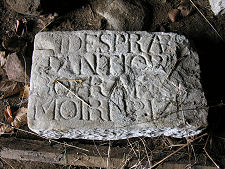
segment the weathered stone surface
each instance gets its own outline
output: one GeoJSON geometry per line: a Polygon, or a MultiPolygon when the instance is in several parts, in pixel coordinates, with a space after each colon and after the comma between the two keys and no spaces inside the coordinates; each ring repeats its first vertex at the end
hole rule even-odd
{"type": "Polygon", "coordinates": [[[162,135],[177,137],[183,137],[189,135],[197,135],[206,125],[207,111],[204,109],[207,104],[200,82],[200,76],[199,59],[197,53],[192,50],[187,39],[183,36],[172,33],[123,32],[111,31],[78,31],[74,32],[43,32],[36,35],[34,48],[28,108],[28,124],[30,129],[41,135],[54,138],[76,138],[104,140],[122,139],[132,137],[143,136],[152,137],[162,135]]]}
{"type": "Polygon", "coordinates": [[[21,62],[21,61],[23,58],[20,59],[17,53],[16,52],[11,54],[10,53],[7,57],[7,60],[5,66],[6,73],[8,77],[9,80],[21,82],[29,81],[29,78],[26,72],[25,71],[25,63],[21,62]]]}
{"type": "Polygon", "coordinates": [[[211,8],[215,15],[222,14],[224,14],[225,12],[225,0],[209,0],[211,7],[211,8]]]}
{"type": "Polygon", "coordinates": [[[6,1],[10,7],[16,11],[16,12],[27,15],[39,15],[40,13],[40,11],[38,11],[40,7],[40,0],[6,0],[6,1]]]}
{"type": "Polygon", "coordinates": [[[119,0],[107,0],[103,1],[101,0],[97,0],[99,1],[95,1],[93,5],[94,7],[95,12],[104,18],[105,18],[106,22],[106,29],[111,30],[125,30],[127,31],[142,30],[144,26],[144,21],[146,16],[144,7],[143,6],[138,0],[135,1],[134,4],[127,2],[129,1],[119,0]]]}

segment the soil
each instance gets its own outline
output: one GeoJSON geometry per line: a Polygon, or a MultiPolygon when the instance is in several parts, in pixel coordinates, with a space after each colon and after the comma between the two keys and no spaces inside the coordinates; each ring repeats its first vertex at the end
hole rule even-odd
{"type": "MultiPolygon", "coordinates": [[[[198,53],[200,58],[201,80],[203,87],[209,106],[208,127],[206,131],[209,135],[209,139],[204,138],[193,144],[193,149],[184,149],[177,154],[171,157],[168,161],[176,163],[184,163],[213,165],[212,161],[207,157],[203,149],[204,146],[207,142],[207,151],[217,164],[224,168],[225,166],[225,113],[225,108],[223,104],[225,100],[225,81],[223,80],[224,66],[223,58],[225,55],[224,45],[225,47],[225,15],[214,16],[210,8],[208,0],[192,0],[205,17],[200,14],[198,10],[193,7],[194,10],[188,16],[184,17],[179,16],[175,22],[171,22],[168,17],[168,12],[179,7],[180,0],[142,0],[141,2],[145,7],[147,13],[144,26],[142,30],[150,32],[157,32],[161,31],[168,32],[174,32],[185,36],[190,40],[192,45],[198,53]],[[211,23],[218,32],[220,36],[215,32],[205,18],[211,23]]],[[[107,21],[103,18],[95,13],[95,9],[92,5],[94,0],[77,1],[69,0],[65,1],[53,0],[40,0],[42,5],[38,12],[46,18],[51,14],[57,13],[58,15],[43,31],[68,30],[68,31],[77,30],[98,30],[107,28],[107,21]]],[[[32,15],[20,14],[16,12],[3,0],[0,0],[0,51],[6,51],[7,54],[19,49],[18,47],[12,48],[5,48],[2,46],[8,39],[15,38],[23,39],[26,43],[26,47],[16,52],[22,52],[25,57],[28,74],[31,67],[31,62],[34,36],[40,29],[38,23],[41,15],[32,15]],[[15,30],[16,20],[24,21],[24,34],[18,35],[15,30]]],[[[186,143],[186,139],[176,139],[164,137],[156,138],[144,138],[147,148],[151,157],[151,161],[154,163],[160,160],[177,149],[176,147],[168,147],[169,145],[182,144],[186,143]]],[[[0,168],[78,168],[75,166],[70,166],[51,164],[32,162],[24,162],[17,160],[0,159],[0,168]]],[[[9,105],[14,109],[19,108],[21,101],[23,106],[27,106],[27,100],[21,100],[18,94],[4,99],[0,100],[0,122],[8,123],[4,116],[5,107],[9,105]]],[[[103,146],[108,146],[109,142],[96,142],[83,140],[68,140],[62,139],[61,142],[77,143],[85,145],[91,145],[95,144],[100,147],[104,144],[103,146]]],[[[15,134],[9,135],[3,135],[0,137],[8,137],[38,140],[41,138],[19,131],[15,131],[15,134]]],[[[126,147],[129,145],[127,140],[115,141],[110,143],[112,147],[126,147]]],[[[139,142],[138,146],[141,150],[145,150],[145,145],[143,145],[139,138],[134,138],[129,141],[133,143],[139,142]]],[[[26,125],[21,129],[29,130],[26,125]]],[[[136,4],[130,0],[128,2],[136,4]]],[[[22,45],[18,43],[18,46],[22,45]]]]}

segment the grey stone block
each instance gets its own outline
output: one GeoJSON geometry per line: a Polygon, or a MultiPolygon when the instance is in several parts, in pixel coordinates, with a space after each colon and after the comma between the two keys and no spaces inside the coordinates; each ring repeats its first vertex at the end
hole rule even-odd
{"type": "Polygon", "coordinates": [[[142,136],[153,137],[163,135],[177,137],[182,137],[199,134],[207,124],[207,111],[205,108],[207,104],[200,81],[200,76],[199,59],[197,53],[193,51],[187,39],[183,36],[172,33],[123,32],[115,31],[75,31],[73,32],[46,32],[38,33],[35,38],[28,108],[28,125],[31,130],[41,135],[52,138],[67,138],[105,140],[127,139],[126,138],[142,136]]]}
{"type": "Polygon", "coordinates": [[[130,30],[128,31],[142,30],[144,26],[144,21],[146,18],[146,13],[144,8],[142,4],[137,0],[133,3],[137,3],[135,4],[129,3],[128,1],[120,0],[112,0],[114,1],[108,0],[103,1],[101,0],[97,0],[99,1],[94,1],[93,5],[96,13],[105,18],[106,22],[106,29],[113,30],[130,30]]]}
{"type": "Polygon", "coordinates": [[[225,12],[225,0],[209,0],[209,2],[211,6],[211,8],[215,15],[222,14],[224,14],[225,12]]]}

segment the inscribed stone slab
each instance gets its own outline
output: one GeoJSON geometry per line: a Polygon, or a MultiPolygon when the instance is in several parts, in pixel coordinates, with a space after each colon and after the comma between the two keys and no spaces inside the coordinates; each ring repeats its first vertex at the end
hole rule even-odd
{"type": "Polygon", "coordinates": [[[35,38],[28,110],[28,124],[30,129],[41,135],[52,138],[75,138],[103,140],[111,140],[122,139],[141,136],[153,137],[163,135],[167,136],[180,137],[199,134],[206,125],[207,110],[203,108],[207,105],[200,81],[200,76],[199,59],[197,53],[193,51],[187,39],[183,36],[172,33],[123,32],[115,31],[75,31],[73,32],[46,32],[38,33],[35,38]]]}

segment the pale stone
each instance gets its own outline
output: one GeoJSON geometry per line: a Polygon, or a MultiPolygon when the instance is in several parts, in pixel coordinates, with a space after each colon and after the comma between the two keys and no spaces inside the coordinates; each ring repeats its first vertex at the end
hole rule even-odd
{"type": "Polygon", "coordinates": [[[123,139],[140,136],[153,137],[163,135],[177,137],[182,137],[199,134],[207,124],[207,111],[205,108],[207,105],[200,81],[200,74],[199,59],[197,53],[193,51],[187,39],[183,36],[172,33],[123,32],[115,31],[75,31],[73,32],[46,32],[38,33],[35,38],[28,108],[28,125],[31,130],[41,135],[52,138],[67,138],[105,140],[110,140],[123,139]]]}
{"type": "Polygon", "coordinates": [[[106,0],[104,1],[100,0],[96,0],[98,1],[94,1],[93,5],[96,13],[103,17],[106,21],[106,29],[115,30],[126,30],[128,31],[143,30],[144,25],[144,21],[146,21],[146,11],[147,11],[141,3],[137,0],[132,3],[127,2],[129,1],[119,0],[106,0]]]}
{"type": "Polygon", "coordinates": [[[224,14],[225,12],[225,0],[209,0],[211,7],[211,8],[215,15],[222,14],[224,14]]]}

